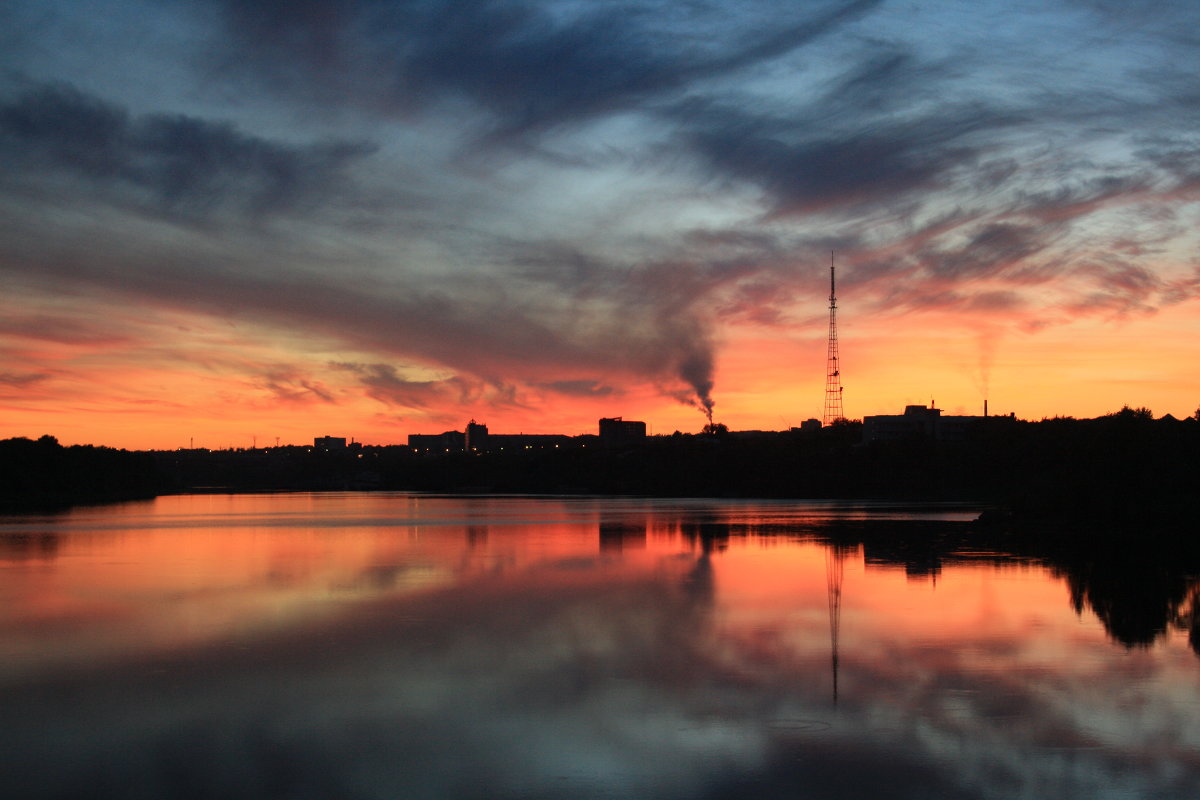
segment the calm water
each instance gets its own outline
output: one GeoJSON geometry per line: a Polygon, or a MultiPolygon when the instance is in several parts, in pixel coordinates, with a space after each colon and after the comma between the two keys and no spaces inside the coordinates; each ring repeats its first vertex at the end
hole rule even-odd
{"type": "Polygon", "coordinates": [[[1190,577],[1173,576],[1140,593],[1138,578],[960,546],[930,546],[924,521],[968,520],[966,510],[755,502],[455,497],[351,493],[175,497],[46,516],[0,517],[0,778],[11,797],[670,798],[1200,798],[1200,660],[1189,645],[1197,589],[1190,577]]]}

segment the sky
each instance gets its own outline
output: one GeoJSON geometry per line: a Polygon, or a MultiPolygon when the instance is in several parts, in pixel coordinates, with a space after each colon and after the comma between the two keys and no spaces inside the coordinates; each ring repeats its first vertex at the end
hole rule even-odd
{"type": "Polygon", "coordinates": [[[1191,2],[907,2],[391,0],[200,0],[177,2],[44,0],[0,5],[0,438],[52,434],[64,442],[142,448],[258,446],[336,435],[382,445],[483,421],[495,433],[594,433],[600,416],[645,420],[653,433],[700,430],[706,404],[730,429],[782,429],[823,414],[830,258],[835,253],[844,413],[851,419],[933,402],[950,413],[1011,412],[1022,418],[1099,416],[1127,404],[1187,417],[1200,403],[1200,7],[1191,2]]]}

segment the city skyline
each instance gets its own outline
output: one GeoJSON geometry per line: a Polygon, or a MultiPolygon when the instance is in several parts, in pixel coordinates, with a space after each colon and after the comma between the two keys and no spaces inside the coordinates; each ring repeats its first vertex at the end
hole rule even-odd
{"type": "Polygon", "coordinates": [[[486,419],[495,431],[587,433],[605,416],[648,421],[654,433],[700,430],[706,404],[729,429],[784,429],[823,415],[830,250],[837,250],[838,332],[846,417],[860,419],[934,401],[949,414],[1015,413],[1018,418],[1095,417],[1131,404],[1185,418],[1200,406],[1200,143],[1194,130],[1200,95],[1193,63],[1200,14],[1191,3],[921,4],[874,2],[692,4],[543,2],[155,3],[111,0],[99,10],[56,1],[0,9],[0,282],[0,437],[54,435],[61,441],[143,449],[306,442],[323,432],[384,445],[486,419]]]}

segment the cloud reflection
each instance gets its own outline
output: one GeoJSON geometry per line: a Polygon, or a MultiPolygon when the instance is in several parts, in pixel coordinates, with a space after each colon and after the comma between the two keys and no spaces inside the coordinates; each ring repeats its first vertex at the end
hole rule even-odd
{"type": "MultiPolygon", "coordinates": [[[[293,796],[304,793],[375,797],[782,797],[805,791],[829,797],[1009,797],[1033,791],[1050,795],[1191,797],[1200,781],[1183,767],[1200,744],[1186,716],[1171,710],[1189,684],[1174,653],[1136,657],[1114,670],[1108,643],[1094,636],[1065,641],[1061,623],[1033,628],[1015,639],[1006,623],[972,632],[940,631],[932,619],[923,640],[903,630],[904,612],[872,616],[862,604],[894,574],[850,569],[842,631],[842,700],[835,708],[829,699],[829,636],[818,548],[810,544],[748,546],[750,539],[729,538],[729,526],[701,520],[689,528],[683,552],[618,557],[603,547],[497,574],[475,573],[457,585],[358,603],[333,619],[313,621],[246,641],[166,655],[135,657],[118,669],[81,669],[2,689],[8,723],[0,734],[11,786],[24,796],[293,796]],[[746,593],[790,574],[793,598],[746,593]],[[788,559],[773,569],[760,559],[769,551],[788,559]],[[1181,678],[1168,695],[1151,688],[1181,678]],[[1142,714],[1130,717],[1128,702],[1141,703],[1142,714]]],[[[493,547],[506,532],[494,529],[462,538],[462,546],[493,547]]],[[[973,575],[971,568],[954,564],[942,571],[943,592],[973,575]]],[[[629,522],[619,525],[622,542],[647,530],[629,522]]],[[[596,537],[616,536],[616,521],[593,529],[596,537]]]]}

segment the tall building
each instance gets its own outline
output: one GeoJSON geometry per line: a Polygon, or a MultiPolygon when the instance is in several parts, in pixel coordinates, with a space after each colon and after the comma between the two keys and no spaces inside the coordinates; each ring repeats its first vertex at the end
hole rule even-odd
{"type": "Polygon", "coordinates": [[[486,425],[478,423],[473,419],[466,425],[465,436],[465,448],[468,452],[473,451],[485,451],[488,447],[489,433],[486,425]]]}
{"type": "Polygon", "coordinates": [[[620,417],[614,418],[603,418],[599,420],[599,437],[602,444],[609,445],[618,445],[645,439],[647,432],[646,422],[640,421],[627,421],[620,417]]]}

